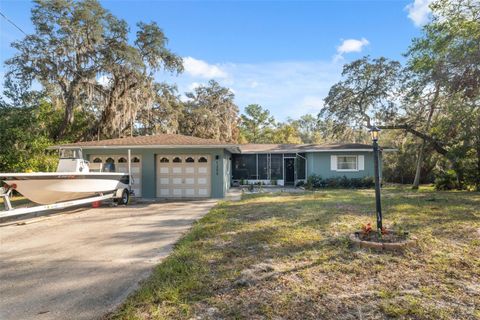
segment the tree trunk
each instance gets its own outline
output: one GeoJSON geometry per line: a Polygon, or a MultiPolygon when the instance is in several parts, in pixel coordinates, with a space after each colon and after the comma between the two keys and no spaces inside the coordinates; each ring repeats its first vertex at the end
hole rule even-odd
{"type": "Polygon", "coordinates": [[[480,111],[478,111],[477,120],[477,131],[475,149],[476,147],[477,164],[475,182],[475,187],[476,191],[480,191],[480,111]]]}
{"type": "Polygon", "coordinates": [[[74,119],[74,115],[75,99],[74,94],[70,92],[66,100],[66,103],[65,110],[62,122],[58,131],[55,137],[54,138],[55,142],[60,140],[64,137],[69,126],[73,123],[74,119]]]}
{"type": "Polygon", "coordinates": [[[475,187],[476,191],[480,191],[480,140],[478,140],[476,146],[477,162],[476,179],[476,185],[475,187]]]}
{"type": "MultiPolygon", "coordinates": [[[[424,151],[426,143],[426,139],[423,139],[419,152],[419,153],[417,161],[416,172],[414,180],[412,187],[412,189],[418,189],[420,183],[421,175],[421,171],[423,163],[424,157],[424,151]]],[[[435,91],[433,99],[431,103],[426,125],[425,132],[428,132],[431,122],[433,114],[435,110],[436,103],[439,95],[439,86],[437,85],[435,89],[435,91]]]]}
{"type": "Polygon", "coordinates": [[[68,87],[65,84],[63,93],[65,100],[65,111],[63,119],[59,129],[53,140],[57,141],[61,140],[65,135],[69,126],[73,123],[74,119],[74,111],[78,93],[78,86],[81,79],[80,77],[75,77],[77,78],[73,79],[68,87]]]}
{"type": "Polygon", "coordinates": [[[419,187],[421,174],[421,170],[423,162],[423,157],[425,145],[426,144],[425,140],[422,140],[422,144],[421,144],[419,152],[417,161],[416,170],[414,181],[412,187],[412,189],[418,189],[419,187]]]}

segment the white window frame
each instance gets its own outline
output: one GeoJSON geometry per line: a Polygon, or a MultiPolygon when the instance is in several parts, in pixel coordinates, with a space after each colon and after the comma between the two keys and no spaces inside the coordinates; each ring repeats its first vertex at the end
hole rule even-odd
{"type": "Polygon", "coordinates": [[[336,155],[337,160],[336,163],[336,171],[343,172],[355,172],[359,171],[359,164],[358,155],[336,155]],[[355,164],[356,168],[354,169],[339,169],[339,163],[338,158],[340,157],[355,157],[355,164]]]}

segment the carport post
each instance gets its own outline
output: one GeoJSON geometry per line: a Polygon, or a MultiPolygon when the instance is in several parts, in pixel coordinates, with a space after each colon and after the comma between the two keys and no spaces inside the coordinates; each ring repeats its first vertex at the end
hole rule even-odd
{"type": "Polygon", "coordinates": [[[129,192],[131,191],[131,187],[132,181],[131,183],[132,178],[131,173],[131,149],[128,149],[128,157],[127,155],[128,161],[127,159],[128,163],[128,167],[129,183],[129,192]]]}

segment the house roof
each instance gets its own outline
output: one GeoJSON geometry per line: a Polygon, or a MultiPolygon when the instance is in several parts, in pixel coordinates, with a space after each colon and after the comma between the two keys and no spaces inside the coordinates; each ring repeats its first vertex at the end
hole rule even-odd
{"type": "Polygon", "coordinates": [[[353,143],[348,143],[346,144],[248,144],[240,145],[240,149],[242,153],[274,153],[293,152],[297,153],[306,152],[316,152],[339,151],[372,151],[372,146],[367,144],[353,143]]]}
{"type": "Polygon", "coordinates": [[[54,147],[55,149],[64,148],[90,148],[94,149],[103,148],[128,148],[155,147],[215,147],[234,148],[238,145],[223,142],[213,139],[207,139],[177,134],[157,134],[155,135],[140,136],[101,140],[95,141],[89,141],[58,145],[54,147]]]}
{"type": "MultiPolygon", "coordinates": [[[[372,151],[372,146],[368,144],[353,143],[337,144],[240,144],[242,145],[222,142],[214,139],[207,139],[177,134],[158,134],[156,135],[128,137],[102,140],[81,142],[59,145],[50,148],[53,149],[70,148],[105,149],[132,148],[208,148],[225,148],[233,153],[291,153],[314,152],[343,151],[372,151]]],[[[382,149],[385,151],[391,151],[394,149],[382,149]]]]}

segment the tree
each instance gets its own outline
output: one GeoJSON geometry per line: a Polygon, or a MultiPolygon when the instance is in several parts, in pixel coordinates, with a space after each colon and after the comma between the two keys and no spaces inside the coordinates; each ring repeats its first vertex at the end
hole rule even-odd
{"type": "Polygon", "coordinates": [[[192,92],[185,93],[189,100],[185,103],[185,108],[184,117],[181,126],[181,132],[185,134],[203,138],[210,138],[225,142],[236,142],[238,138],[238,108],[234,102],[234,95],[229,88],[220,86],[220,84],[214,80],[210,80],[206,86],[199,86],[192,92]]]}
{"type": "MultiPolygon", "coordinates": [[[[417,100],[415,105],[420,112],[414,112],[414,118],[426,118],[416,116],[422,112],[427,113],[427,120],[422,129],[428,134],[433,135],[444,143],[443,153],[449,160],[457,175],[458,184],[461,188],[464,178],[464,171],[472,165],[464,160],[473,156],[472,148],[476,150],[477,164],[475,183],[480,190],[480,114],[479,107],[480,85],[480,67],[478,63],[480,56],[480,2],[467,0],[462,2],[446,0],[438,0],[431,4],[433,20],[424,27],[422,36],[413,40],[408,52],[408,69],[413,73],[411,89],[413,100],[417,100]]],[[[417,173],[422,159],[422,151],[425,141],[420,149],[417,173]]],[[[417,128],[421,126],[416,124],[417,128]]]]}
{"type": "Polygon", "coordinates": [[[139,23],[134,47],[128,43],[128,27],[125,21],[118,19],[102,7],[97,0],[58,0],[54,1],[36,0],[31,17],[36,32],[11,45],[19,52],[5,63],[9,69],[6,75],[8,81],[15,81],[19,87],[29,88],[33,81],[38,81],[50,96],[52,101],[58,98],[64,110],[63,119],[55,135],[57,141],[63,138],[74,121],[75,110],[82,108],[97,113],[99,120],[93,123],[90,134],[97,134],[100,130],[106,137],[129,128],[138,110],[151,102],[154,90],[152,73],[162,68],[172,71],[182,71],[181,59],[165,48],[167,40],[156,23],[148,24],[139,23]],[[108,84],[104,86],[96,81],[101,77],[108,80],[108,84]]]}
{"type": "Polygon", "coordinates": [[[417,160],[417,171],[415,184],[419,183],[425,147],[431,148],[446,159],[457,174],[457,185],[461,188],[464,181],[466,172],[471,172],[471,162],[464,160],[472,155],[471,148],[475,145],[477,160],[475,184],[480,188],[480,139],[479,97],[480,72],[478,62],[480,55],[480,14],[479,3],[474,1],[461,2],[445,0],[438,0],[432,4],[433,21],[425,27],[422,36],[414,40],[407,54],[408,60],[406,70],[401,70],[399,63],[389,63],[383,58],[371,60],[363,58],[345,66],[343,72],[344,80],[334,85],[325,100],[325,107],[319,115],[328,121],[334,121],[336,133],[348,126],[355,127],[370,126],[372,118],[383,129],[396,129],[405,131],[422,140],[417,160]],[[469,135],[461,134],[469,131],[469,135]],[[452,119],[459,119],[455,123],[452,119]]]}
{"type": "Polygon", "coordinates": [[[57,160],[57,156],[50,153],[46,153],[45,150],[52,142],[48,134],[51,129],[55,126],[57,116],[62,116],[53,109],[53,106],[44,100],[38,106],[26,106],[22,108],[14,107],[7,104],[4,101],[0,102],[0,146],[0,172],[23,172],[28,170],[41,171],[52,171],[56,169],[57,160]]]}
{"type": "Polygon", "coordinates": [[[180,132],[180,124],[184,116],[184,106],[178,94],[176,85],[171,85],[164,83],[155,83],[155,96],[153,104],[151,108],[142,108],[136,122],[140,125],[139,134],[151,134],[163,133],[176,134],[180,132]]]}
{"type": "Polygon", "coordinates": [[[321,130],[322,123],[319,119],[310,114],[302,115],[299,119],[288,119],[287,122],[295,128],[300,138],[301,142],[307,144],[316,143],[320,143],[324,141],[325,135],[325,131],[321,130]]]}
{"type": "Polygon", "coordinates": [[[266,138],[266,131],[272,128],[275,123],[273,116],[271,116],[269,110],[263,109],[260,105],[256,104],[250,104],[245,109],[245,114],[241,114],[240,130],[241,134],[248,142],[253,143],[258,143],[265,142],[266,138]]]}
{"type": "Polygon", "coordinates": [[[370,127],[373,121],[385,123],[391,121],[397,113],[398,105],[396,97],[396,93],[399,83],[399,77],[401,70],[401,66],[399,62],[395,61],[391,61],[383,57],[374,59],[368,57],[364,57],[344,66],[342,73],[343,80],[332,86],[327,96],[324,100],[325,104],[319,115],[320,118],[333,121],[335,133],[341,132],[347,127],[359,128],[370,127]]]}
{"type": "Polygon", "coordinates": [[[273,132],[272,137],[270,142],[272,143],[287,144],[298,144],[302,143],[299,133],[296,127],[290,124],[286,123],[279,123],[276,127],[273,132]]]}

